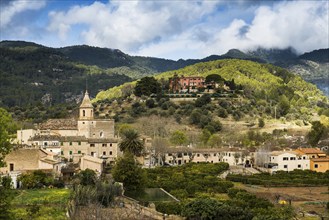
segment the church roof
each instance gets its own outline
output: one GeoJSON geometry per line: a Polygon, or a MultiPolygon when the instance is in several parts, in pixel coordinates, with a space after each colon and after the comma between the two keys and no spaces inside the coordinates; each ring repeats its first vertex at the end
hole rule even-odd
{"type": "Polygon", "coordinates": [[[90,100],[89,96],[88,91],[86,91],[82,102],[80,106],[80,108],[93,108],[93,106],[90,100]]]}
{"type": "Polygon", "coordinates": [[[49,119],[45,122],[39,125],[39,129],[44,130],[73,130],[77,129],[77,122],[76,120],[72,118],[73,119],[49,119]]]}

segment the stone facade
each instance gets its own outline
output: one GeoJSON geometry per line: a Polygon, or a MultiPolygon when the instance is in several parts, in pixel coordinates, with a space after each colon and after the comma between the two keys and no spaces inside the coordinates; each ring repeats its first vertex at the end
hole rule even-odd
{"type": "Polygon", "coordinates": [[[235,148],[220,148],[204,149],[182,148],[173,148],[168,150],[165,154],[165,163],[173,165],[179,165],[191,162],[199,163],[203,162],[214,163],[225,162],[232,166],[239,165],[252,165],[253,158],[247,151],[235,148]]]}
{"type": "Polygon", "coordinates": [[[65,158],[74,162],[79,162],[83,155],[87,155],[103,159],[104,160],[109,163],[113,163],[120,153],[118,149],[118,140],[115,136],[114,127],[114,120],[110,119],[95,119],[93,106],[90,100],[88,92],[86,92],[79,108],[79,119],[51,119],[37,126],[37,129],[21,130],[17,131],[17,140],[18,144],[27,144],[28,146],[41,148],[58,154],[65,158]]]}

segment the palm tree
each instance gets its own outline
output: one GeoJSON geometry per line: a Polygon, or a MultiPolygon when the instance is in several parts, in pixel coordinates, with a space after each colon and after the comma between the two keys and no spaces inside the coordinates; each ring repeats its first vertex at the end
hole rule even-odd
{"type": "Polygon", "coordinates": [[[125,152],[129,152],[136,156],[140,156],[144,148],[144,144],[142,140],[141,141],[140,136],[137,131],[132,129],[127,129],[123,134],[123,140],[119,143],[119,147],[121,151],[125,152]]]}

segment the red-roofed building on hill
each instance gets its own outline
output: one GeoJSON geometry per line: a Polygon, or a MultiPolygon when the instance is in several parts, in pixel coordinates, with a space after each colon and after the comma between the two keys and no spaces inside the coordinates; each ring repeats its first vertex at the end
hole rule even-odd
{"type": "Polygon", "coordinates": [[[200,88],[204,88],[205,86],[205,78],[203,77],[195,76],[187,77],[174,75],[174,77],[170,78],[169,81],[169,89],[174,92],[181,92],[179,91],[187,92],[191,92],[196,91],[200,88]]]}

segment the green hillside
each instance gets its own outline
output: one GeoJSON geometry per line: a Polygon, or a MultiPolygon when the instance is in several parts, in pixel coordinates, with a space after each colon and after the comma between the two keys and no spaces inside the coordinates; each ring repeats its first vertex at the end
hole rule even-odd
{"type": "MultiPolygon", "coordinates": [[[[242,98],[247,99],[256,105],[275,106],[283,99],[288,99],[290,107],[288,112],[292,114],[299,113],[306,113],[314,112],[318,106],[328,105],[328,100],[316,86],[306,82],[300,77],[293,74],[282,68],[267,64],[262,64],[250,61],[229,59],[231,60],[223,60],[200,63],[177,70],[163,73],[156,76],[156,79],[162,79],[167,80],[175,74],[187,76],[203,76],[205,77],[211,74],[217,74],[228,81],[234,80],[235,83],[243,86],[244,91],[242,98]]],[[[122,88],[126,88],[129,84],[133,85],[137,82],[132,82],[98,93],[95,100],[96,101],[107,99],[117,98],[122,96],[122,88]]]]}
{"type": "Polygon", "coordinates": [[[92,96],[96,95],[99,91],[131,80],[129,77],[111,72],[107,72],[97,67],[82,65],[75,62],[68,58],[58,50],[27,42],[9,42],[3,41],[0,45],[0,106],[7,107],[34,105],[40,103],[51,105],[60,103],[71,102],[79,98],[88,84],[88,89],[92,96]]]}

